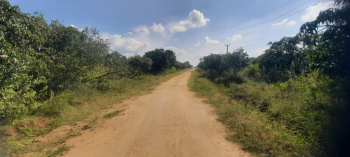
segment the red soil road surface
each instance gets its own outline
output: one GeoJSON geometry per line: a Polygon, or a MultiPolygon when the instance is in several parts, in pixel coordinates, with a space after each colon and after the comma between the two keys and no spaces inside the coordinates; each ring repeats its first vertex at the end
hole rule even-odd
{"type": "Polygon", "coordinates": [[[165,157],[169,156],[174,157],[223,157],[230,156],[235,157],[250,156],[250,154],[244,152],[236,145],[225,140],[225,129],[221,123],[217,122],[214,110],[207,104],[203,103],[201,99],[195,97],[194,93],[190,91],[187,85],[190,75],[193,70],[178,75],[156,87],[153,92],[136,98],[124,101],[122,104],[116,104],[117,106],[123,106],[127,108],[122,114],[107,120],[100,126],[77,137],[71,139],[67,141],[67,146],[74,146],[63,156],[74,157],[148,157],[165,157]]]}

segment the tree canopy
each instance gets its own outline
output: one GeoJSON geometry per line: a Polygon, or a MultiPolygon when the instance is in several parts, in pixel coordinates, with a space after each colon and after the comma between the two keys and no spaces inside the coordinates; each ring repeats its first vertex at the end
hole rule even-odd
{"type": "Polygon", "coordinates": [[[144,57],[149,58],[153,61],[151,72],[155,74],[159,73],[167,69],[175,66],[176,61],[176,57],[174,52],[170,50],[158,49],[154,49],[156,50],[150,51],[145,53],[144,57]]]}

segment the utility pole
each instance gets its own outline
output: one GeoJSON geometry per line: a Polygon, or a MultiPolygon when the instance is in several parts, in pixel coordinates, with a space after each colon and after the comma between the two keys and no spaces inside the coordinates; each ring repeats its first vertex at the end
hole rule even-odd
{"type": "Polygon", "coordinates": [[[227,48],[227,54],[228,52],[228,46],[229,48],[230,44],[225,44],[225,45],[227,48]]]}

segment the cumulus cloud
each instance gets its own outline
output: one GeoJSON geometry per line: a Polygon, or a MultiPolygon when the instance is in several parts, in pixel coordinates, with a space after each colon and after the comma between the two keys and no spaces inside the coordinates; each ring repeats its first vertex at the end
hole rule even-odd
{"type": "Polygon", "coordinates": [[[220,42],[217,40],[210,39],[207,35],[205,38],[205,42],[208,44],[217,44],[220,42]]]}
{"type": "MultiPolygon", "coordinates": [[[[153,25],[152,26],[144,25],[139,26],[133,29],[133,31],[139,34],[144,35],[149,35],[150,33],[150,31],[164,35],[166,34],[166,30],[164,26],[160,23],[159,24],[153,23],[153,25]]],[[[133,35],[133,32],[128,32],[128,35],[133,35]]]]}
{"type": "Polygon", "coordinates": [[[116,35],[108,35],[103,37],[109,40],[110,46],[110,48],[113,50],[119,51],[123,53],[128,53],[132,52],[132,53],[141,51],[145,49],[149,44],[147,41],[143,42],[135,39],[133,38],[125,38],[120,35],[114,34],[116,35]]]}
{"type": "Polygon", "coordinates": [[[312,21],[316,19],[319,14],[320,11],[335,7],[334,5],[334,1],[330,1],[326,2],[321,2],[314,6],[310,6],[305,10],[307,11],[301,18],[301,19],[303,22],[312,21]]]}
{"type": "Polygon", "coordinates": [[[234,41],[244,38],[243,37],[242,35],[233,35],[233,36],[228,38],[229,40],[234,41]]]}
{"type": "Polygon", "coordinates": [[[153,26],[150,27],[152,31],[159,33],[163,33],[165,31],[165,27],[161,24],[157,24],[153,23],[153,26]]]}
{"type": "Polygon", "coordinates": [[[189,15],[186,20],[180,21],[179,22],[174,24],[171,26],[170,27],[170,32],[174,33],[179,32],[184,32],[191,28],[201,27],[206,25],[209,20],[210,22],[210,19],[204,17],[203,13],[200,12],[200,11],[193,9],[189,14],[189,15]]]}
{"type": "Polygon", "coordinates": [[[149,30],[148,30],[147,26],[140,26],[136,28],[135,27],[134,31],[141,34],[148,35],[149,34],[149,30]]]}
{"type": "Polygon", "coordinates": [[[204,17],[203,13],[199,11],[194,9],[189,13],[188,17],[184,20],[179,21],[168,24],[165,26],[161,23],[157,24],[155,23],[154,22],[152,26],[144,25],[139,26],[133,29],[133,32],[130,32],[126,33],[129,35],[132,35],[134,31],[134,33],[136,33],[144,35],[149,35],[151,30],[152,31],[161,34],[164,36],[169,35],[173,34],[171,33],[183,32],[187,31],[189,29],[194,28],[201,27],[205,26],[210,19],[204,17]]]}

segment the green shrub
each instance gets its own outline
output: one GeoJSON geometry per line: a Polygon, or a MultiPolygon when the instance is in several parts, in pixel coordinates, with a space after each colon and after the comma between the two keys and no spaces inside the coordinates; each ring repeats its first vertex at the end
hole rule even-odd
{"type": "Polygon", "coordinates": [[[312,146],[319,147],[319,144],[324,144],[327,133],[327,128],[329,124],[330,114],[333,104],[336,100],[332,99],[331,87],[333,83],[331,79],[322,75],[321,75],[316,71],[307,76],[303,76],[278,84],[272,88],[275,92],[271,100],[272,104],[270,108],[271,114],[279,117],[281,121],[285,123],[287,128],[298,134],[304,138],[306,142],[312,143],[312,146]]]}
{"type": "Polygon", "coordinates": [[[67,108],[67,106],[70,104],[67,102],[72,102],[73,95],[69,92],[67,92],[60,94],[61,95],[55,97],[48,101],[41,103],[41,105],[34,111],[33,111],[36,115],[40,115],[48,117],[55,117],[60,116],[62,111],[67,108]]]}
{"type": "Polygon", "coordinates": [[[199,77],[202,75],[195,71],[192,76],[189,84],[190,88],[207,98],[209,103],[218,108],[219,118],[230,129],[228,139],[242,144],[244,148],[263,156],[321,156],[324,154],[327,137],[330,118],[330,110],[332,109],[333,103],[331,89],[333,81],[327,77],[316,72],[311,73],[308,75],[294,78],[282,83],[270,84],[255,81],[247,78],[243,84],[232,83],[228,86],[220,85],[215,84],[207,79],[199,77]]]}
{"type": "Polygon", "coordinates": [[[171,67],[171,68],[165,70],[164,73],[165,74],[169,74],[177,72],[177,69],[175,67],[171,67]]]}
{"type": "Polygon", "coordinates": [[[255,63],[257,64],[249,64],[249,66],[248,66],[240,72],[241,74],[242,72],[243,76],[256,79],[260,78],[261,75],[259,65],[260,67],[259,63],[255,63]]]}

